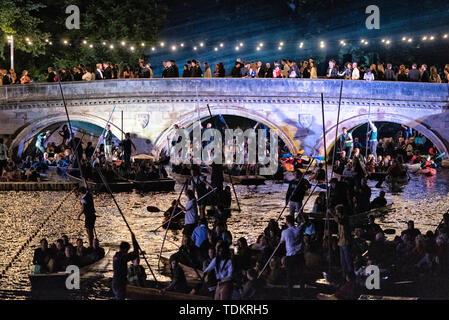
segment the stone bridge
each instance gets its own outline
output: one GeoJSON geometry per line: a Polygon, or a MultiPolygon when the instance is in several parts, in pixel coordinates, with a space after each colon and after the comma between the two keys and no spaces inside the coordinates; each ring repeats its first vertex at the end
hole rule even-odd
{"type": "MultiPolygon", "coordinates": [[[[135,79],[63,83],[62,87],[71,120],[87,122],[103,128],[114,106],[116,110],[112,117],[112,131],[120,139],[122,131],[121,115],[123,110],[123,131],[135,133],[138,151],[148,153],[154,149],[158,150],[166,145],[168,137],[173,133],[172,125],[176,123],[185,126],[210,116],[206,105],[210,106],[212,114],[234,115],[249,118],[276,130],[293,154],[303,149],[306,154],[323,155],[321,92],[324,94],[325,123],[328,152],[334,143],[340,88],[342,81],[343,85],[339,128],[345,127],[352,128],[367,122],[368,118],[374,121],[386,121],[411,126],[431,140],[442,153],[449,150],[449,85],[443,84],[393,82],[372,82],[341,80],[279,79],[211,79],[174,79],[135,79]]],[[[10,135],[12,149],[21,145],[49,126],[67,121],[58,84],[38,84],[0,87],[0,135],[10,135]]]]}

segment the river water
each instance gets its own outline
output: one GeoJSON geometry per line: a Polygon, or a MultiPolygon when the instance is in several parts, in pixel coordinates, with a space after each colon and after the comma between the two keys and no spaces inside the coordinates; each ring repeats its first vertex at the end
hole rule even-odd
{"type": "MultiPolygon", "coordinates": [[[[73,242],[79,237],[86,239],[83,221],[74,220],[80,209],[78,194],[65,192],[0,192],[0,275],[0,299],[26,299],[30,297],[30,286],[28,275],[32,267],[33,250],[37,247],[41,238],[45,238],[53,242],[63,234],[67,234],[73,242]],[[62,201],[61,207],[54,211],[62,201]]],[[[440,221],[444,212],[449,209],[449,169],[439,169],[438,175],[431,177],[411,174],[411,179],[401,192],[391,194],[384,183],[388,203],[393,203],[394,210],[377,220],[384,228],[395,228],[398,234],[405,228],[407,220],[415,220],[415,226],[424,233],[428,230],[434,230],[440,221]]],[[[116,199],[127,219],[159,280],[169,280],[157,272],[158,256],[165,230],[151,232],[161,224],[163,213],[177,197],[182,186],[177,185],[174,192],[163,194],[158,193],[142,195],[136,192],[115,194],[116,199]],[[149,205],[162,209],[161,213],[150,213],[145,209],[149,205]]],[[[257,187],[235,186],[242,211],[233,211],[228,223],[234,239],[246,236],[249,244],[253,243],[265,227],[270,218],[277,218],[285,202],[285,195],[287,184],[277,184],[267,181],[265,185],[257,187]]],[[[95,196],[97,215],[96,231],[102,246],[115,251],[121,241],[131,241],[129,232],[122,218],[109,195],[101,194],[95,196]]],[[[74,295],[76,299],[108,299],[111,295],[106,281],[94,281],[74,295]]],[[[182,237],[181,231],[169,231],[162,256],[168,256],[176,251],[182,237]]],[[[305,208],[305,212],[311,210],[315,196],[312,196],[305,208]]],[[[104,272],[105,279],[112,276],[111,267],[104,272]]],[[[373,188],[373,199],[381,189],[373,188]]],[[[370,186],[374,187],[375,182],[369,182],[370,186]]],[[[186,199],[183,195],[182,201],[185,205],[186,199]]],[[[238,207],[234,200],[233,208],[238,207]]],[[[152,275],[147,271],[148,277],[152,275]]]]}

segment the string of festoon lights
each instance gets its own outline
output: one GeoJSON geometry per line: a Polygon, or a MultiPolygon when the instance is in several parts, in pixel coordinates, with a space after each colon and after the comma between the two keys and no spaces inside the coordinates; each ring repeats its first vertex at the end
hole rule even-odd
{"type": "MultiPolygon", "coordinates": [[[[301,49],[314,48],[325,49],[335,44],[341,47],[345,47],[349,44],[356,44],[367,47],[371,44],[381,44],[388,48],[397,43],[407,44],[418,43],[428,43],[445,40],[449,41],[449,32],[447,33],[438,35],[432,34],[426,34],[419,36],[403,36],[399,38],[387,37],[366,38],[356,39],[325,40],[313,41],[304,40],[296,42],[292,41],[267,42],[259,41],[255,42],[249,41],[237,41],[230,43],[207,41],[189,42],[189,44],[182,42],[169,43],[164,41],[160,41],[156,44],[148,45],[144,42],[129,42],[124,40],[118,41],[105,41],[93,42],[86,39],[80,42],[67,39],[60,40],[60,44],[64,46],[70,46],[79,44],[92,49],[103,47],[110,50],[123,49],[133,52],[139,47],[144,48],[153,52],[170,51],[172,52],[184,50],[201,51],[219,51],[223,49],[230,49],[236,51],[250,50],[261,51],[265,49],[282,51],[287,47],[301,49]]],[[[50,46],[54,45],[55,40],[45,39],[46,44],[50,46]]],[[[29,36],[24,39],[29,46],[34,45],[29,36]]]]}

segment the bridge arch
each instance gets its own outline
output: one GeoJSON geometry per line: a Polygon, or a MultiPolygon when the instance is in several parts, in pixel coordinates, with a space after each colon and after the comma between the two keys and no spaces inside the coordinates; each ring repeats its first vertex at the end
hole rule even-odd
{"type": "MultiPolygon", "coordinates": [[[[441,153],[446,152],[448,155],[448,150],[441,137],[440,137],[429,127],[422,121],[397,114],[381,113],[373,113],[368,116],[368,114],[359,115],[340,121],[338,128],[338,133],[337,140],[341,135],[343,126],[350,129],[358,126],[367,123],[369,119],[374,122],[390,122],[398,124],[403,124],[413,128],[415,130],[422,134],[432,142],[441,153]]],[[[327,154],[331,151],[335,143],[335,136],[336,124],[326,130],[327,154]]],[[[315,151],[319,152],[320,156],[324,154],[324,148],[322,136],[315,146],[315,151]]]]}
{"type": "MultiPolygon", "coordinates": [[[[240,106],[239,107],[235,106],[231,107],[227,106],[215,106],[210,108],[212,116],[216,116],[220,115],[227,116],[238,116],[244,118],[250,119],[265,125],[271,129],[276,130],[280,139],[281,138],[292,154],[297,154],[298,150],[292,138],[283,130],[279,124],[269,119],[269,115],[254,111],[254,110],[245,108],[240,106]]],[[[203,121],[211,116],[207,107],[200,107],[202,108],[186,113],[185,113],[176,118],[170,126],[161,132],[161,133],[157,138],[154,145],[158,153],[166,146],[168,138],[172,137],[174,134],[173,124],[177,124],[181,127],[185,127],[199,120],[203,121]]]]}
{"type": "MultiPolygon", "coordinates": [[[[32,122],[25,126],[21,128],[21,129],[12,141],[10,147],[10,151],[15,150],[15,148],[18,148],[19,152],[18,156],[21,156],[23,149],[24,144],[26,143],[43,130],[48,127],[55,124],[60,123],[67,123],[67,117],[65,113],[55,115],[48,117],[44,117],[32,122]]],[[[76,121],[83,122],[95,125],[101,128],[105,127],[107,123],[107,119],[98,116],[82,113],[74,113],[69,115],[71,121],[76,121]]],[[[119,127],[110,122],[112,132],[115,137],[120,137],[122,132],[119,127]]]]}

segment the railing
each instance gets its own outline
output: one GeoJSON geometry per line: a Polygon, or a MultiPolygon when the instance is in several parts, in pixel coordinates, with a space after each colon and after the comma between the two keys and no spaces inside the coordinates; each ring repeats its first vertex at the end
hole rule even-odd
{"type": "MultiPolygon", "coordinates": [[[[232,97],[249,98],[305,98],[318,99],[322,92],[326,99],[338,99],[339,94],[340,82],[343,81],[343,100],[398,101],[441,104],[447,105],[449,98],[449,84],[444,84],[405,82],[336,80],[324,79],[282,79],[260,78],[253,79],[237,78],[137,78],[130,79],[64,82],[62,84],[65,96],[69,100],[119,98],[131,97],[136,98],[152,97],[171,98],[190,98],[196,95],[196,89],[200,98],[210,97],[223,98],[232,97]]],[[[33,84],[0,86],[0,105],[50,101],[59,101],[61,97],[57,83],[35,83],[33,84]]]]}

